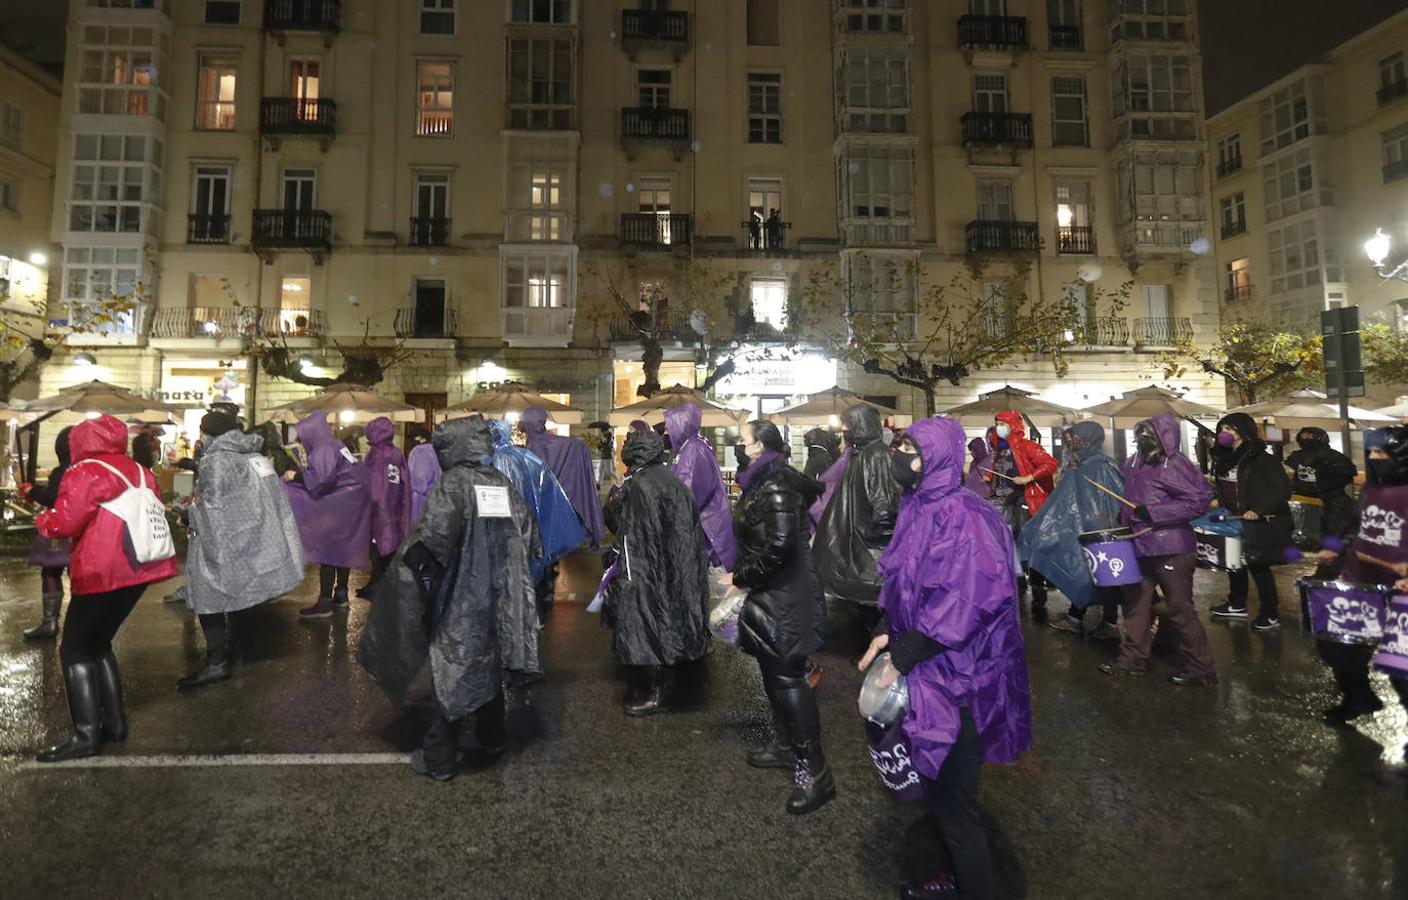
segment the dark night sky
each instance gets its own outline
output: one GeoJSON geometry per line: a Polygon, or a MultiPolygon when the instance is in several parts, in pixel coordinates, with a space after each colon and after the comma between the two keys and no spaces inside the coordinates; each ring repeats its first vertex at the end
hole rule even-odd
{"type": "Polygon", "coordinates": [[[0,40],[34,61],[57,73],[61,70],[66,40],[65,29],[68,7],[68,0],[0,0],[0,40]]]}

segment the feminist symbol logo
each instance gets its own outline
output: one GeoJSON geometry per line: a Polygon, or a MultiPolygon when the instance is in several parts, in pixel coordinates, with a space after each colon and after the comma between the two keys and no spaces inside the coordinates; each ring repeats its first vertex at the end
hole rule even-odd
{"type": "Polygon", "coordinates": [[[1125,567],[1125,563],[1123,559],[1116,557],[1108,560],[1109,567],[1112,575],[1118,578],[1125,567]]]}

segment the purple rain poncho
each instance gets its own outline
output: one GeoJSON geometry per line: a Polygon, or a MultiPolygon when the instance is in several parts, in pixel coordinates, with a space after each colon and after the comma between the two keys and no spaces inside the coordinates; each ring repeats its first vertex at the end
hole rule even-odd
{"type": "Polygon", "coordinates": [[[411,449],[407,461],[411,491],[411,512],[410,517],[412,526],[420,520],[427,498],[442,472],[438,457],[432,445],[428,441],[411,449]]]}
{"type": "Polygon", "coordinates": [[[1145,557],[1186,554],[1196,551],[1196,540],[1190,521],[1206,513],[1213,494],[1211,487],[1191,461],[1181,453],[1178,421],[1172,413],[1163,413],[1146,421],[1154,430],[1164,449],[1164,458],[1156,464],[1146,464],[1138,450],[1125,461],[1123,467],[1125,488],[1123,496],[1132,503],[1147,507],[1151,519],[1136,517],[1132,509],[1125,507],[1120,512],[1120,522],[1138,532],[1150,530],[1134,538],[1137,557],[1145,557]]]}
{"type": "Polygon", "coordinates": [[[307,563],[353,568],[367,568],[371,538],[371,492],[369,472],[333,434],[323,412],[315,412],[300,420],[294,427],[308,461],[302,471],[302,482],[285,482],[285,489],[298,526],[307,563]]]}
{"type": "Polygon", "coordinates": [[[914,766],[924,777],[935,779],[960,729],[960,709],[967,707],[976,725],[988,763],[1012,763],[1031,743],[1030,697],[1024,647],[1015,596],[1017,572],[1012,534],[1001,514],[984,500],[963,489],[964,431],[955,420],[939,417],[916,422],[905,433],[919,451],[924,469],[917,489],[903,492],[893,539],[877,563],[884,580],[878,604],[885,614],[892,640],[915,628],[945,648],[912,668],[908,676],[910,707],[903,724],[914,766]]]}
{"type": "Polygon", "coordinates": [[[674,453],[672,471],[690,490],[700,514],[700,519],[711,548],[711,564],[732,572],[737,558],[737,548],[733,528],[732,510],[715,454],[699,433],[703,412],[692,403],[665,410],[664,419],[674,453]]]}
{"type": "Polygon", "coordinates": [[[837,459],[819,478],[824,487],[823,495],[811,505],[808,512],[814,532],[854,454],[854,448],[848,444],[845,449],[837,459]]]}
{"type": "Polygon", "coordinates": [[[546,430],[548,414],[543,408],[534,407],[526,410],[521,416],[521,425],[526,436],[528,449],[544,461],[554,473],[577,514],[593,546],[597,546],[606,530],[589,450],[584,442],[573,438],[550,434],[546,430]]]}
{"type": "Polygon", "coordinates": [[[985,469],[991,468],[993,464],[988,441],[984,438],[974,438],[968,442],[968,448],[972,459],[963,486],[985,500],[989,500],[992,495],[992,487],[990,483],[984,480],[986,475],[985,469]]]}
{"type": "Polygon", "coordinates": [[[512,424],[501,420],[492,420],[490,424],[493,443],[493,466],[513,483],[537,523],[542,546],[542,555],[530,559],[530,568],[535,584],[539,583],[549,567],[584,543],[585,534],[576,513],[550,468],[527,448],[514,446],[511,440],[512,424]]]}
{"type": "Polygon", "coordinates": [[[363,461],[370,473],[372,505],[371,533],[378,553],[384,556],[395,552],[409,532],[411,491],[407,462],[401,450],[394,445],[395,427],[388,418],[380,417],[368,423],[365,431],[370,447],[363,461]]]}

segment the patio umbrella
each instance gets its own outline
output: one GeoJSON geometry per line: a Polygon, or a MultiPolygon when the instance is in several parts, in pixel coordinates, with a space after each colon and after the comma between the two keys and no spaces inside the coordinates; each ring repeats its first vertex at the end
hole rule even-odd
{"type": "Polygon", "coordinates": [[[1065,407],[1039,399],[1032,393],[1005,384],[1002,388],[982,394],[975,401],[944,410],[943,415],[959,420],[962,425],[975,426],[992,424],[995,413],[1011,410],[1018,411],[1037,424],[1054,425],[1082,418],[1082,412],[1072,408],[1065,407]]]}
{"type": "Polygon", "coordinates": [[[702,412],[702,425],[706,427],[726,427],[739,425],[748,420],[749,412],[724,406],[711,400],[701,392],[683,385],[677,384],[669,388],[656,392],[652,397],[612,410],[608,417],[609,423],[618,428],[638,419],[652,425],[663,423],[665,410],[687,404],[695,404],[702,412]]]}
{"type": "Polygon", "coordinates": [[[585,417],[581,410],[547,398],[517,382],[507,382],[492,389],[479,392],[469,399],[446,409],[446,418],[456,418],[476,414],[495,419],[516,418],[529,408],[538,407],[546,410],[557,424],[580,424],[585,417]]]}
{"type": "Polygon", "coordinates": [[[1223,413],[1211,407],[1182,399],[1181,395],[1173,391],[1152,385],[1125,393],[1119,397],[1081,411],[1084,415],[1092,417],[1107,417],[1113,419],[1116,428],[1132,428],[1140,422],[1166,412],[1185,418],[1220,418],[1223,413]]]}
{"type": "Polygon", "coordinates": [[[769,419],[780,419],[793,426],[804,425],[837,426],[841,413],[852,406],[861,405],[872,407],[886,417],[898,417],[897,411],[888,407],[868,401],[853,392],[836,387],[810,394],[806,402],[769,414],[769,419]]]}
{"type": "Polygon", "coordinates": [[[1398,421],[1408,420],[1408,401],[1404,401],[1404,398],[1400,398],[1400,402],[1394,405],[1385,407],[1375,410],[1378,414],[1389,416],[1398,421]]]}
{"type": "MultiPolygon", "coordinates": [[[[1257,420],[1288,432],[1307,427],[1339,428],[1341,420],[1338,403],[1327,402],[1324,394],[1311,390],[1300,390],[1290,394],[1288,398],[1261,402],[1228,411],[1248,414],[1257,420]]],[[[1394,424],[1398,419],[1381,411],[1372,411],[1349,405],[1348,411],[1351,424],[1371,428],[1394,424]]]]}
{"type": "Polygon", "coordinates": [[[314,412],[322,412],[344,424],[365,424],[378,417],[385,417],[398,422],[417,422],[425,420],[423,410],[383,396],[365,386],[350,384],[336,384],[320,393],[270,409],[270,417],[291,424],[314,412]]]}
{"type": "Polygon", "coordinates": [[[21,418],[71,424],[103,413],[125,420],[166,421],[172,416],[181,414],[185,409],[142,396],[126,388],[96,380],[69,386],[51,396],[14,404],[11,409],[19,408],[21,418]]]}

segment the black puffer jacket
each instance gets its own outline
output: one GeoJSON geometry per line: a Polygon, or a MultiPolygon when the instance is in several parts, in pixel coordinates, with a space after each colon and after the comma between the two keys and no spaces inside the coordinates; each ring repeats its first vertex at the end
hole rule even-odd
{"type": "Polygon", "coordinates": [[[1254,510],[1260,517],[1259,521],[1245,521],[1243,528],[1243,557],[1249,564],[1274,565],[1286,562],[1285,551],[1292,543],[1293,524],[1289,508],[1290,483],[1280,462],[1268,452],[1267,446],[1258,435],[1254,420],[1246,414],[1232,413],[1218,422],[1218,430],[1229,424],[1243,440],[1242,445],[1237,449],[1218,447],[1214,455],[1214,473],[1219,481],[1219,496],[1230,513],[1239,514],[1254,510]],[[1228,504],[1231,497],[1235,485],[1235,504],[1228,504]]]}
{"type": "Polygon", "coordinates": [[[62,480],[71,463],[69,438],[73,425],[61,429],[55,440],[55,450],[59,463],[48,475],[47,483],[43,485],[36,484],[30,490],[28,495],[31,500],[45,507],[52,508],[58,495],[62,480]]]}
{"type": "Polygon", "coordinates": [[[807,453],[803,474],[810,478],[819,478],[835,461],[839,453],[839,439],[834,433],[822,428],[813,428],[804,434],[807,453]]]}
{"type": "Polygon", "coordinates": [[[670,665],[700,658],[708,649],[707,609],[709,597],[709,545],[690,491],[664,464],[666,453],[663,438],[653,431],[633,432],[626,440],[621,457],[628,467],[628,478],[603,509],[606,526],[614,533],[620,558],[617,574],[607,590],[605,622],[614,629],[613,650],[618,661],[627,665],[670,665]]]}
{"type": "Polygon", "coordinates": [[[892,476],[888,448],[882,439],[882,422],[879,412],[872,407],[857,405],[846,410],[841,416],[848,442],[855,452],[819,522],[813,547],[815,570],[824,589],[839,598],[854,603],[873,606],[877,603],[880,585],[876,561],[893,536],[901,489],[892,476]]]}
{"type": "Polygon", "coordinates": [[[734,584],[750,591],[740,618],[739,647],[756,657],[799,658],[814,652],[822,645],[825,620],[824,596],[812,570],[808,542],[808,508],[823,492],[820,483],[796,471],[779,458],[752,475],[734,513],[734,530],[740,554],[733,578],[734,584]]]}
{"type": "Polygon", "coordinates": [[[1294,494],[1321,499],[1323,504],[1322,534],[1336,536],[1346,541],[1357,533],[1357,516],[1354,504],[1346,490],[1353,482],[1358,470],[1354,463],[1344,454],[1330,447],[1327,433],[1321,428],[1302,428],[1296,434],[1314,433],[1316,440],[1307,447],[1294,451],[1286,458],[1286,466],[1293,471],[1292,487],[1294,494]]]}

